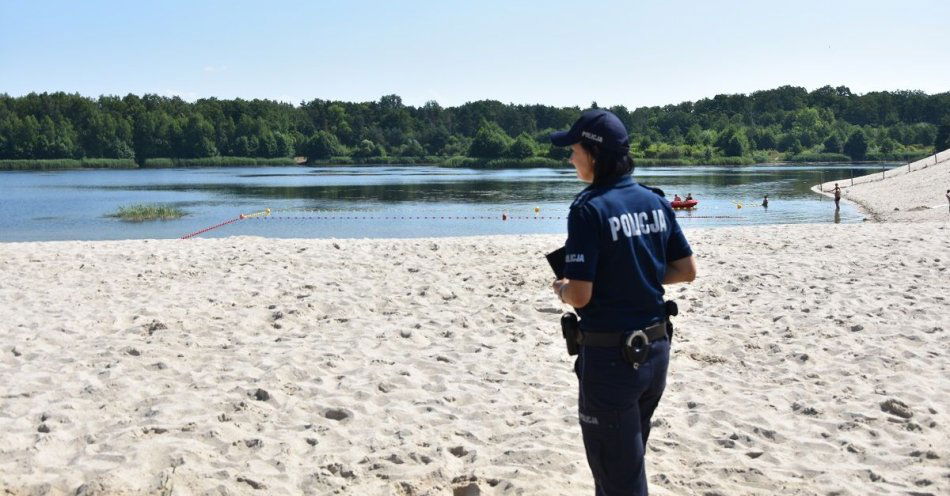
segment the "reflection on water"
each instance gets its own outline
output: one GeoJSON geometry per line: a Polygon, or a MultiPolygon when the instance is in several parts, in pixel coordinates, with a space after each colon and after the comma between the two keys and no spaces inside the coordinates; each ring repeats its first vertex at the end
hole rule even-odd
{"type": "Polygon", "coordinates": [[[439,203],[490,203],[542,201],[553,194],[562,197],[577,192],[577,186],[564,181],[541,180],[537,181],[462,180],[454,182],[442,182],[434,181],[419,183],[343,184],[339,185],[323,184],[280,185],[240,184],[172,184],[162,185],[89,187],[95,189],[108,189],[177,192],[204,191],[227,197],[243,197],[255,199],[308,200],[312,203],[321,205],[332,202],[355,202],[397,203],[408,202],[439,203]]]}
{"type": "MultiPolygon", "coordinates": [[[[379,167],[304,167],[62,171],[58,172],[0,172],[0,240],[173,238],[241,215],[270,208],[275,213],[266,221],[241,221],[202,236],[255,235],[277,237],[402,237],[540,233],[564,233],[568,204],[583,187],[571,169],[474,170],[415,166],[383,166],[379,167]],[[135,203],[168,203],[187,210],[187,217],[175,221],[128,224],[105,216],[119,207],[135,203]],[[429,217],[446,216],[454,220],[434,220],[429,217]],[[512,220],[501,221],[503,212],[512,220]],[[411,220],[391,220],[401,216],[411,220]]],[[[882,169],[881,163],[868,166],[644,167],[635,170],[636,180],[664,190],[668,195],[692,193],[700,202],[698,209],[677,214],[685,227],[829,221],[834,201],[809,191],[811,186],[823,181],[842,180],[882,169]],[[765,194],[771,200],[767,209],[760,204],[765,194]]],[[[864,217],[847,203],[834,216],[834,222],[857,222],[864,217]]]]}

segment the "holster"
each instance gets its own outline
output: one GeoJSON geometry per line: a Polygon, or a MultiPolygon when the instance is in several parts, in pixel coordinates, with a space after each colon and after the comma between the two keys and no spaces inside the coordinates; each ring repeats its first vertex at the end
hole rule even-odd
{"type": "Polygon", "coordinates": [[[673,333],[674,335],[674,329],[671,317],[678,315],[678,307],[675,301],[668,300],[664,302],[664,307],[667,318],[667,336],[670,343],[672,343],[673,333]]]}
{"type": "Polygon", "coordinates": [[[566,312],[561,317],[561,325],[562,335],[565,340],[568,353],[570,356],[574,356],[578,354],[578,339],[579,325],[577,315],[572,312],[566,312]]]}

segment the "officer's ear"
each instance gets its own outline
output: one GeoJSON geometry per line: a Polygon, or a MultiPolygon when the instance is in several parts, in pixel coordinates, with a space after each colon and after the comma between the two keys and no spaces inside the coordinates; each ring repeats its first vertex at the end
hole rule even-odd
{"type": "Polygon", "coordinates": [[[596,162],[597,158],[600,154],[600,149],[598,145],[592,143],[583,145],[581,146],[588,155],[588,158],[592,166],[596,166],[596,162]]]}

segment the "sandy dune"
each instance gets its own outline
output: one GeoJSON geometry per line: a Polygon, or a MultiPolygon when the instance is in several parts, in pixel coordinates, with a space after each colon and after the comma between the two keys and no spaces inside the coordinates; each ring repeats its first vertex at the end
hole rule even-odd
{"type": "MultiPolygon", "coordinates": [[[[548,288],[551,280],[542,255],[564,241],[555,235],[414,240],[281,240],[248,238],[107,242],[0,243],[0,494],[348,494],[359,495],[592,494],[576,418],[575,379],[556,324],[562,308],[548,288]]],[[[944,222],[913,224],[801,225],[687,231],[700,260],[700,279],[669,291],[681,304],[668,390],[656,414],[648,464],[653,493],[662,495],[829,494],[950,494],[950,383],[948,365],[950,230],[944,222]]]]}
{"type": "Polygon", "coordinates": [[[843,198],[854,202],[864,209],[876,221],[947,221],[950,217],[950,204],[945,196],[950,187],[950,149],[936,155],[881,173],[875,173],[855,178],[851,180],[830,181],[816,186],[813,190],[832,196],[831,192],[836,182],[842,189],[843,198]]]}

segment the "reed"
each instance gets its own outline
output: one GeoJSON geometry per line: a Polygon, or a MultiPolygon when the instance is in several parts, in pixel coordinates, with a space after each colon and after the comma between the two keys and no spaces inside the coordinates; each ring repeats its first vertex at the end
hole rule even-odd
{"type": "Polygon", "coordinates": [[[262,157],[238,157],[220,156],[218,157],[190,158],[149,158],[144,161],[143,167],[150,168],[174,168],[197,167],[223,167],[246,166],[287,166],[298,165],[293,157],[266,158],[262,157]]]}
{"type": "Polygon", "coordinates": [[[8,159],[0,160],[0,170],[61,170],[89,168],[128,169],[139,167],[132,159],[121,159],[91,158],[89,159],[8,159]]]}
{"type": "Polygon", "coordinates": [[[933,155],[933,151],[929,149],[910,149],[912,150],[907,150],[887,152],[873,151],[867,154],[866,160],[874,162],[892,161],[899,162],[913,162],[928,156],[933,155]]]}
{"type": "Polygon", "coordinates": [[[439,165],[444,161],[444,157],[432,156],[406,156],[362,157],[340,156],[335,156],[328,159],[323,159],[315,160],[309,165],[322,165],[326,166],[341,165],[439,165]]]}
{"type": "Polygon", "coordinates": [[[671,166],[694,165],[694,161],[686,159],[652,158],[633,158],[634,166],[671,166]]]}
{"type": "Polygon", "coordinates": [[[160,220],[173,220],[178,219],[186,215],[184,211],[176,207],[166,205],[154,204],[138,204],[134,205],[120,207],[117,211],[108,216],[131,222],[138,222],[160,220]]]}
{"type": "Polygon", "coordinates": [[[839,153],[813,152],[803,152],[785,157],[785,161],[790,162],[850,162],[851,158],[847,155],[839,153]]]}
{"type": "Polygon", "coordinates": [[[490,169],[497,168],[536,168],[540,167],[551,168],[561,168],[569,166],[566,160],[560,159],[554,159],[546,157],[531,157],[518,159],[512,158],[484,159],[463,156],[442,157],[434,164],[444,167],[458,167],[490,169]]]}

